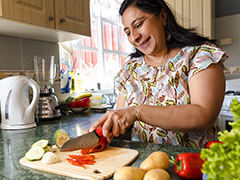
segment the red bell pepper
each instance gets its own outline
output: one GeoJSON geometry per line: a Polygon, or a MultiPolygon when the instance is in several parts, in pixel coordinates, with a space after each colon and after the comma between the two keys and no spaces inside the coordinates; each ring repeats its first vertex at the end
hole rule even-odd
{"type": "Polygon", "coordinates": [[[204,162],[200,157],[200,153],[180,153],[182,154],[178,154],[177,158],[174,161],[174,159],[170,162],[174,163],[174,172],[178,175],[183,178],[190,179],[202,179],[202,175],[201,169],[204,162]]]}
{"type": "Polygon", "coordinates": [[[95,161],[94,158],[95,160],[95,156],[93,155],[69,155],[70,158],[65,159],[71,164],[77,166],[84,167],[82,168],[86,169],[86,166],[83,165],[94,165],[95,161]]]}
{"type": "Polygon", "coordinates": [[[95,155],[68,155],[69,157],[75,159],[88,160],[94,160],[95,159],[95,155]]]}
{"type": "Polygon", "coordinates": [[[210,145],[214,143],[224,143],[220,141],[211,141],[207,143],[206,148],[209,149],[210,149],[210,145]]]}
{"type": "Polygon", "coordinates": [[[99,139],[98,145],[96,146],[84,149],[81,150],[81,154],[85,155],[86,154],[94,153],[95,152],[99,152],[105,149],[105,148],[108,144],[107,138],[103,136],[99,139]]]}
{"type": "Polygon", "coordinates": [[[71,164],[75,166],[79,166],[84,168],[85,169],[86,169],[86,165],[85,167],[81,162],[80,164],[77,160],[76,162],[76,159],[69,158],[65,159],[71,164]]]}

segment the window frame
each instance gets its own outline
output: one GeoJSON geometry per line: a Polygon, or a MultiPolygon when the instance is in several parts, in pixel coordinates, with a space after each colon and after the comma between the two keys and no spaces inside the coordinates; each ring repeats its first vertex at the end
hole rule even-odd
{"type": "MultiPolygon", "coordinates": [[[[127,58],[130,52],[128,52],[120,51],[120,35],[119,33],[120,27],[124,27],[120,21],[119,22],[106,18],[102,16],[102,8],[100,8],[100,1],[102,0],[97,0],[98,5],[100,10],[98,11],[99,13],[95,16],[97,17],[92,17],[92,12],[90,16],[92,22],[93,20],[97,20],[98,38],[97,42],[98,46],[96,49],[96,47],[84,46],[80,43],[82,42],[76,44],[72,43],[72,47],[74,50],[78,50],[78,57],[79,65],[78,69],[82,72],[83,72],[83,66],[82,61],[83,63],[82,55],[82,51],[87,51],[94,52],[98,53],[98,56],[99,70],[102,77],[105,77],[106,73],[107,73],[105,69],[105,61],[104,54],[107,53],[112,54],[116,54],[117,56],[117,61],[118,67],[117,67],[120,71],[121,65],[121,56],[125,56],[127,62],[127,58]],[[105,49],[104,46],[103,22],[109,23],[113,25],[117,26],[117,46],[118,50],[117,51],[115,50],[105,49]]],[[[109,88],[113,89],[114,84],[112,83],[112,87],[109,88]]],[[[114,77],[112,77],[112,82],[113,82],[114,77]]],[[[95,91],[95,87],[93,85],[93,87],[95,91]]],[[[109,89],[107,85],[106,89],[109,89]]],[[[117,74],[119,72],[116,72],[116,76],[117,74]]],[[[117,0],[116,3],[118,3],[117,0]]],[[[129,45],[130,47],[130,42],[129,45]]],[[[102,83],[101,86],[102,88],[102,83]]]]}

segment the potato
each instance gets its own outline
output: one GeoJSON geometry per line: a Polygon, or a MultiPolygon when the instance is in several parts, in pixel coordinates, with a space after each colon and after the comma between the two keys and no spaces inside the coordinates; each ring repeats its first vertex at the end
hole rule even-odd
{"type": "Polygon", "coordinates": [[[163,169],[152,169],[148,171],[147,171],[144,176],[143,180],[170,180],[170,176],[168,172],[163,169]]]}
{"type": "Polygon", "coordinates": [[[142,180],[144,176],[145,172],[146,171],[142,169],[137,167],[120,167],[122,168],[118,168],[114,174],[113,179],[116,180],[142,180]]]}
{"type": "Polygon", "coordinates": [[[169,159],[168,155],[164,152],[160,151],[156,151],[151,154],[140,164],[140,168],[144,169],[144,170],[148,171],[152,169],[159,169],[157,168],[167,170],[169,169],[169,159]]]}

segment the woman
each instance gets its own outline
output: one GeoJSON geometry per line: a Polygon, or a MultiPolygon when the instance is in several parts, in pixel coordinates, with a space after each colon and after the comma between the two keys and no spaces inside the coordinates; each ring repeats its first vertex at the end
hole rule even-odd
{"type": "Polygon", "coordinates": [[[116,78],[116,86],[119,91],[117,106],[117,110],[109,111],[90,127],[87,131],[91,131],[103,125],[103,135],[111,140],[111,135],[118,136],[125,133],[127,127],[133,124],[132,133],[132,140],[191,147],[203,148],[208,141],[216,140],[218,128],[216,120],[221,108],[224,96],[225,88],[225,81],[222,63],[227,59],[227,55],[207,38],[199,36],[191,30],[185,29],[177,24],[175,19],[171,11],[163,0],[125,0],[122,4],[119,12],[122,17],[125,32],[129,41],[137,50],[130,55],[130,59],[122,68],[119,72],[116,78]]]}

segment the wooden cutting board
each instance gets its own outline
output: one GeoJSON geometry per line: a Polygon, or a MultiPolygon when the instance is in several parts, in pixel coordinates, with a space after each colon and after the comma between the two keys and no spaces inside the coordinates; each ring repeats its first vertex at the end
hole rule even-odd
{"type": "Polygon", "coordinates": [[[117,168],[122,167],[128,165],[136,159],[139,153],[135,150],[131,149],[123,148],[108,146],[105,150],[101,152],[93,153],[95,156],[95,161],[96,161],[94,165],[85,165],[87,169],[69,164],[66,160],[70,154],[80,154],[80,150],[76,151],[66,152],[60,152],[57,149],[56,155],[58,155],[60,159],[59,163],[47,165],[40,162],[42,161],[28,161],[25,157],[21,158],[19,162],[23,165],[31,168],[56,174],[73,177],[75,178],[100,180],[109,178],[113,175],[117,168]]]}

